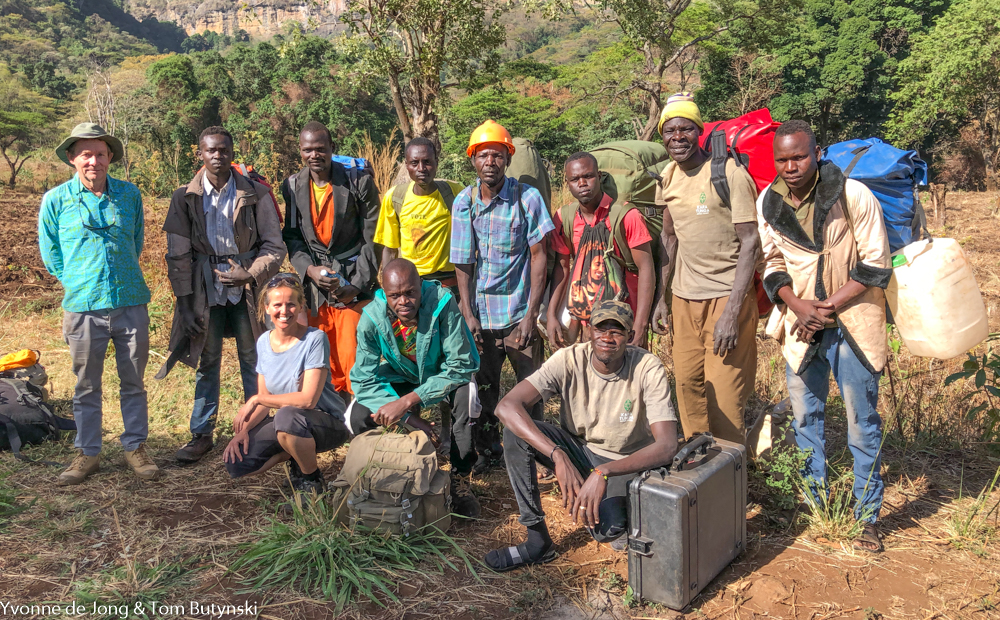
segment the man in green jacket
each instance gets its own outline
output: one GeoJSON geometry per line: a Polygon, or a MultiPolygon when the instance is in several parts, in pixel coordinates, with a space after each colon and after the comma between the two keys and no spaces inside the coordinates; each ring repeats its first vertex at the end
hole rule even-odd
{"type": "Polygon", "coordinates": [[[452,408],[451,441],[451,491],[454,513],[473,518],[479,517],[481,508],[470,488],[469,478],[477,457],[472,429],[481,410],[474,378],[480,362],[478,351],[452,292],[437,282],[421,280],[415,265],[406,259],[393,259],[383,269],[383,288],[375,293],[375,300],[365,307],[358,325],[356,361],[349,375],[356,395],[346,414],[353,434],[379,427],[402,423],[433,435],[430,426],[419,417],[420,409],[447,400],[452,408]]]}

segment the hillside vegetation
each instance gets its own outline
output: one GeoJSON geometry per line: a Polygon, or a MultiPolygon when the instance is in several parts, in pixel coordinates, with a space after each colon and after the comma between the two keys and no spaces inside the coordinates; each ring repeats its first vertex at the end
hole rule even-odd
{"type": "Polygon", "coordinates": [[[344,152],[353,152],[366,132],[376,142],[422,133],[440,141],[447,158],[445,173],[466,180],[471,172],[461,153],[467,132],[488,115],[535,142],[559,175],[558,162],[571,152],[610,140],[650,136],[665,96],[678,89],[694,90],[707,119],[728,118],[767,106],[777,120],[800,117],[812,122],[823,144],[872,134],[921,151],[938,181],[972,189],[992,186],[999,153],[996,23],[1000,0],[807,0],[736,3],[718,0],[685,3],[604,1],[585,6],[553,0],[526,0],[512,9],[493,0],[476,0],[460,8],[438,0],[415,4],[393,0],[377,15],[366,12],[367,0],[307,6],[307,13],[285,20],[266,41],[241,29],[187,35],[180,26],[151,17],[155,13],[204,15],[218,10],[299,11],[295,2],[252,3],[242,8],[175,0],[126,4],[141,21],[110,0],[1,0],[0,5],[0,72],[7,95],[0,106],[0,144],[8,162],[7,185],[22,180],[41,190],[59,179],[47,171],[48,149],[59,132],[84,119],[106,119],[135,152],[116,174],[141,181],[144,191],[161,196],[192,171],[195,135],[208,124],[223,122],[237,135],[241,156],[278,177],[296,168],[295,132],[309,119],[331,123],[344,152]],[[122,122],[95,108],[96,100],[126,101],[113,112],[122,122]],[[420,19],[448,5],[450,26],[420,19]],[[443,41],[443,56],[426,54],[426,41],[443,41]],[[405,31],[417,47],[401,46],[393,32],[405,31]],[[491,19],[502,26],[487,38],[481,36],[491,19]],[[934,86],[939,79],[961,76],[949,86],[934,86]],[[953,24],[962,24],[959,33],[940,37],[953,24]],[[954,40],[953,48],[934,44],[954,40]]]}

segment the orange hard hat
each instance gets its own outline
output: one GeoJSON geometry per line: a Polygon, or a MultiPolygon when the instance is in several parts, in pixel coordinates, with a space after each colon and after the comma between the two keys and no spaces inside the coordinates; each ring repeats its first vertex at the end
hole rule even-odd
{"type": "Polygon", "coordinates": [[[473,131],[470,137],[469,144],[467,151],[468,156],[473,156],[477,147],[487,143],[498,143],[503,144],[508,148],[510,155],[514,155],[515,149],[513,144],[512,137],[508,130],[499,124],[492,120],[487,120],[473,131]]]}

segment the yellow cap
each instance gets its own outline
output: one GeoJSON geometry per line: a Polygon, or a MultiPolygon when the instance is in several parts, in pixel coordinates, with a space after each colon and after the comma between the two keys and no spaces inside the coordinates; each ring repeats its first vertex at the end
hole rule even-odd
{"type": "Polygon", "coordinates": [[[512,137],[508,130],[499,124],[492,120],[487,120],[472,132],[467,150],[467,155],[472,157],[478,146],[489,143],[498,143],[503,144],[508,148],[510,156],[514,154],[515,148],[513,144],[512,137]]]}
{"type": "Polygon", "coordinates": [[[662,134],[662,126],[669,120],[673,118],[685,118],[693,122],[702,130],[704,130],[704,124],[702,120],[699,108],[690,92],[685,91],[669,97],[660,117],[658,125],[658,132],[662,134]]]}

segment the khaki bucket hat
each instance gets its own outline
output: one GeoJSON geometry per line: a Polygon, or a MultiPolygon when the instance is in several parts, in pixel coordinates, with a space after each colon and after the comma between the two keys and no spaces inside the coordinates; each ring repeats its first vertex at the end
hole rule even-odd
{"type": "Polygon", "coordinates": [[[122,159],[124,152],[122,143],[116,138],[106,132],[104,128],[94,123],[85,122],[79,124],[73,129],[71,134],[54,150],[59,159],[68,165],[72,165],[69,159],[67,151],[74,144],[78,141],[84,139],[99,139],[108,144],[112,154],[111,163],[117,162],[122,159]]]}

